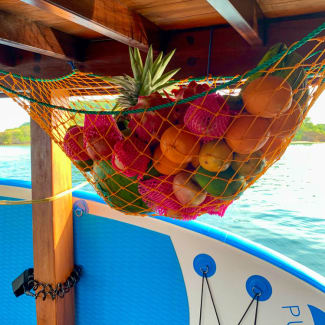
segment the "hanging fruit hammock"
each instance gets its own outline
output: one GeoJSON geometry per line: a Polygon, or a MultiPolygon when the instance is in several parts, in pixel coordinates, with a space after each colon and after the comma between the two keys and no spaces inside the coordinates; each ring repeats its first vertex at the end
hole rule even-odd
{"type": "Polygon", "coordinates": [[[259,178],[282,156],[310,108],[324,87],[325,41],[321,38],[314,38],[325,28],[323,24],[307,37],[288,48],[283,44],[277,44],[268,51],[258,66],[244,75],[228,79],[212,77],[193,80],[171,81],[178,69],[164,73],[174,53],[164,56],[161,52],[154,60],[151,46],[144,63],[138,49],[130,49],[130,58],[133,76],[104,77],[75,71],[66,77],[49,80],[28,78],[4,72],[0,78],[0,88],[22,106],[64,151],[107,203],[113,208],[128,214],[154,214],[189,220],[205,213],[223,216],[228,206],[259,178]],[[311,49],[304,58],[295,51],[307,43],[311,49]],[[53,91],[62,90],[62,96],[53,99],[53,91]]]}

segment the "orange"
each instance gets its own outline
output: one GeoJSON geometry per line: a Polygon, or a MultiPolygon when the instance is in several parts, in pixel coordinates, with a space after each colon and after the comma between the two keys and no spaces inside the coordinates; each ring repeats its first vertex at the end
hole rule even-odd
{"type": "Polygon", "coordinates": [[[234,151],[241,154],[249,154],[258,150],[266,143],[269,138],[270,134],[269,127],[272,120],[259,117],[255,117],[248,114],[236,116],[225,135],[225,139],[229,147],[234,151]]]}
{"type": "Polygon", "coordinates": [[[157,146],[154,153],[153,158],[153,167],[160,173],[166,175],[173,175],[181,171],[186,167],[187,163],[182,164],[173,162],[166,158],[162,153],[160,146],[157,146]]]}
{"type": "Polygon", "coordinates": [[[175,163],[187,163],[191,161],[195,157],[193,156],[198,156],[200,149],[200,145],[197,137],[182,129],[182,126],[176,125],[170,127],[162,134],[160,142],[160,146],[163,154],[166,158],[175,163]]]}
{"type": "Polygon", "coordinates": [[[265,158],[268,162],[276,160],[284,151],[286,147],[286,142],[287,138],[277,137],[270,137],[268,141],[265,144],[260,150],[262,153],[263,158],[265,158]]]}
{"type": "Polygon", "coordinates": [[[270,131],[272,136],[282,137],[286,137],[292,135],[297,129],[303,117],[303,112],[300,106],[297,102],[293,100],[291,106],[288,111],[282,114],[277,118],[274,119],[272,124],[271,125],[270,131]]]}
{"type": "Polygon", "coordinates": [[[280,113],[284,112],[288,110],[291,104],[292,98],[292,89],[289,83],[284,80],[284,79],[277,76],[265,76],[258,78],[249,83],[242,93],[242,97],[245,105],[246,110],[250,113],[254,115],[266,118],[270,118],[274,117],[280,113]]]}

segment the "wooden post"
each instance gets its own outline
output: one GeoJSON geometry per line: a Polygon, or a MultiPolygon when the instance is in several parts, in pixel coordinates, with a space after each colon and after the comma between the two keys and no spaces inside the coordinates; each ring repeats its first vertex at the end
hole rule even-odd
{"type": "MultiPolygon", "coordinates": [[[[60,282],[65,282],[73,269],[74,264],[73,255],[73,231],[72,208],[72,196],[70,194],[52,202],[47,203],[33,204],[33,234],[34,256],[34,276],[36,280],[54,285],[60,282]]],[[[70,188],[71,188],[71,164],[69,160],[62,151],[38,125],[33,121],[31,121],[31,150],[32,172],[32,198],[37,199],[52,196],[70,188]]],[[[49,297],[44,301],[40,298],[36,300],[37,325],[74,325],[74,292],[73,290],[62,299],[60,297],[53,300],[49,297]]]]}

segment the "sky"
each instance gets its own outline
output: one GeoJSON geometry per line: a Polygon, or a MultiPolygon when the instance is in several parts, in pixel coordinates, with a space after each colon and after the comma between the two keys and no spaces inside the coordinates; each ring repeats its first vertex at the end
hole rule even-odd
{"type": "Polygon", "coordinates": [[[4,130],[17,127],[21,125],[26,122],[29,122],[29,116],[21,106],[20,106],[11,99],[7,98],[1,98],[0,101],[0,132],[4,131],[4,130]]]}
{"type": "MultiPolygon", "coordinates": [[[[29,121],[29,117],[27,113],[17,104],[11,99],[5,98],[0,98],[0,132],[1,132],[7,129],[18,127],[24,123],[29,121]]],[[[325,91],[324,91],[310,110],[308,115],[311,119],[312,123],[317,124],[325,124],[325,91]]]]}

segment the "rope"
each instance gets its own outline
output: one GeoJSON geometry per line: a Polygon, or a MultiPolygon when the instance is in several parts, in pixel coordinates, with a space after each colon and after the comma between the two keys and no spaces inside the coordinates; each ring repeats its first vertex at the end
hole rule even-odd
{"type": "MultiPolygon", "coordinates": [[[[242,75],[240,75],[229,81],[214,88],[207,92],[201,93],[178,101],[178,104],[182,104],[190,102],[196,99],[225,88],[234,84],[245,78],[247,78],[255,73],[263,70],[271,65],[283,57],[283,56],[288,55],[295,51],[324,30],[325,30],[325,23],[324,23],[310,33],[299,41],[293,46],[289,50],[285,50],[282,52],[274,56],[267,61],[262,64],[257,66],[248,72],[242,75]]],[[[122,111],[86,111],[58,106],[47,103],[41,102],[27,96],[20,94],[17,92],[2,85],[0,85],[0,88],[17,96],[46,107],[74,113],[87,114],[110,115],[116,115],[121,114],[125,115],[133,113],[140,113],[154,111],[169,107],[175,106],[175,102],[168,103],[151,107],[147,109],[128,110],[122,111]]],[[[65,79],[77,72],[73,72],[73,73],[67,76],[56,79],[56,80],[60,80],[65,79]]],[[[41,79],[36,79],[26,78],[30,80],[46,81],[41,79]]],[[[0,73],[4,73],[1,70],[0,73]]]]}
{"type": "Polygon", "coordinates": [[[75,65],[73,61],[68,61],[68,64],[71,66],[72,70],[73,71],[74,71],[78,70],[75,65]]]}
{"type": "Polygon", "coordinates": [[[208,79],[210,72],[211,55],[212,50],[212,46],[213,36],[214,29],[213,26],[210,30],[210,34],[209,45],[208,54],[207,71],[207,79],[208,79]]]}
{"type": "Polygon", "coordinates": [[[203,300],[204,283],[204,275],[206,271],[204,271],[203,274],[202,279],[201,294],[200,309],[199,324],[200,325],[201,325],[202,310],[203,300]]]}
{"type": "Polygon", "coordinates": [[[255,313],[254,324],[255,325],[257,324],[257,317],[258,311],[259,297],[261,296],[257,295],[257,299],[256,297],[257,300],[255,313]]]}
{"type": "MultiPolygon", "coordinates": [[[[222,325],[219,318],[214,300],[212,293],[207,276],[208,268],[207,266],[207,269],[203,271],[201,270],[203,274],[202,277],[201,293],[200,310],[199,321],[199,325],[201,325],[202,317],[203,296],[204,288],[204,280],[206,281],[209,291],[210,296],[212,301],[215,313],[216,316],[218,321],[218,325],[222,325]]],[[[247,313],[251,307],[254,301],[256,300],[256,304],[254,320],[254,325],[257,325],[257,320],[258,310],[259,300],[261,293],[255,293],[254,297],[253,298],[246,309],[238,324],[239,325],[241,324],[247,313]]]]}
{"type": "Polygon", "coordinates": [[[213,305],[215,313],[216,316],[218,321],[218,325],[221,325],[220,321],[216,308],[212,293],[210,287],[207,276],[206,275],[206,271],[204,275],[209,291],[210,295],[213,305]]]}
{"type": "Polygon", "coordinates": [[[255,316],[254,325],[256,325],[258,308],[259,296],[261,294],[257,293],[256,293],[251,301],[243,315],[240,320],[238,324],[239,325],[241,324],[248,311],[253,303],[256,298],[257,303],[256,305],[255,316]]]}
{"type": "Polygon", "coordinates": [[[41,199],[29,200],[12,201],[8,200],[0,200],[0,205],[18,205],[35,204],[47,202],[50,202],[58,199],[78,189],[83,187],[88,184],[88,181],[86,181],[72,188],[62,192],[53,196],[41,199]]]}
{"type": "Polygon", "coordinates": [[[30,77],[27,77],[12,73],[2,70],[0,70],[0,74],[7,75],[11,74],[12,76],[16,78],[20,78],[24,80],[27,80],[41,82],[54,82],[59,81],[70,78],[71,77],[76,74],[77,71],[73,71],[73,72],[67,75],[61,77],[50,79],[46,79],[30,77]]]}
{"type": "Polygon", "coordinates": [[[203,298],[204,284],[204,280],[206,281],[208,288],[210,296],[214,309],[216,317],[217,317],[218,325],[221,325],[220,319],[219,318],[214,300],[212,293],[207,276],[208,268],[207,266],[207,269],[201,272],[203,273],[202,280],[201,294],[200,311],[199,321],[199,325],[201,325],[202,311],[203,298]]]}

